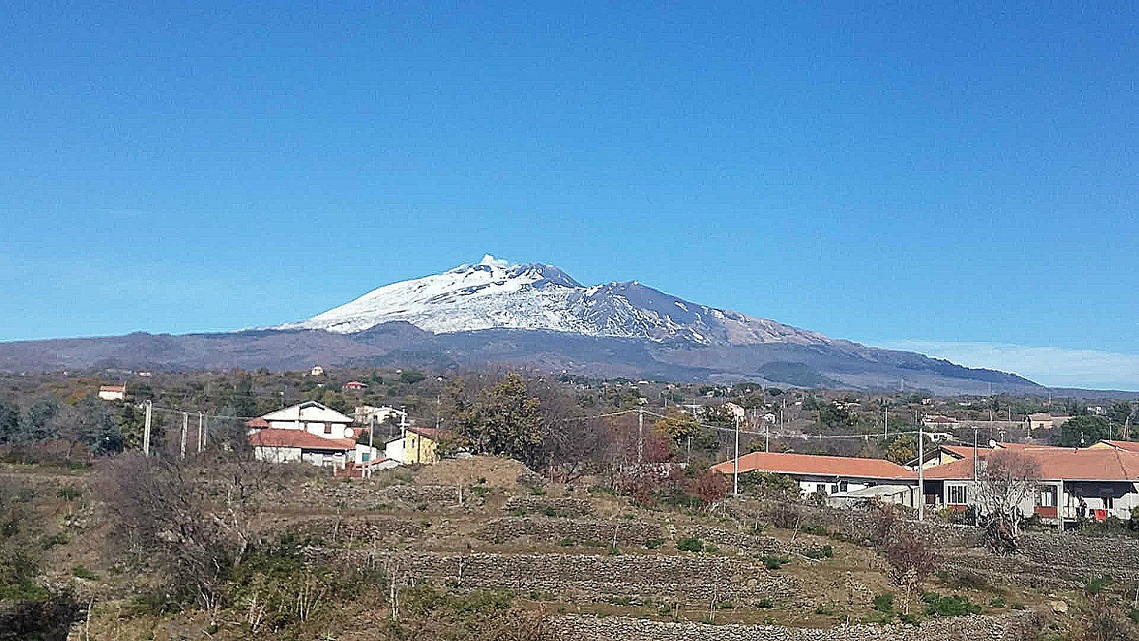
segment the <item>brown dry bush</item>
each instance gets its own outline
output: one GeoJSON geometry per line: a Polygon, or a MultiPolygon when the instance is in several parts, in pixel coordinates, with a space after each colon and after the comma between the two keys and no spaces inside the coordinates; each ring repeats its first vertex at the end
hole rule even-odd
{"type": "Polygon", "coordinates": [[[256,540],[258,504],[262,488],[285,470],[275,470],[269,465],[246,460],[200,457],[183,460],[129,454],[118,457],[102,467],[99,489],[116,526],[112,544],[140,569],[154,569],[164,580],[164,589],[174,602],[194,602],[207,611],[215,612],[220,608],[224,585],[233,568],[245,559],[256,540]]]}

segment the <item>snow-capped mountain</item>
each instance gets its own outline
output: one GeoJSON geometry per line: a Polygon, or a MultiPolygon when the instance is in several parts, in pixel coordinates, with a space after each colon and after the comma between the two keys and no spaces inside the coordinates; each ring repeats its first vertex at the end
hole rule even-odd
{"type": "Polygon", "coordinates": [[[948,394],[983,394],[992,390],[1034,394],[1043,388],[1014,374],[966,367],[914,353],[879,349],[825,336],[772,321],[692,303],[634,282],[584,286],[556,267],[542,264],[515,265],[486,256],[482,261],[423,278],[390,284],[303,322],[237,332],[179,335],[136,333],[125,336],[0,343],[0,371],[44,371],[88,368],[153,369],[306,369],[315,364],[334,367],[419,367],[435,371],[503,364],[591,376],[727,382],[746,380],[767,385],[861,389],[911,389],[948,394]]]}
{"type": "Polygon", "coordinates": [[[830,345],[834,342],[825,336],[772,321],[688,302],[632,281],[585,287],[556,266],[541,264],[512,264],[487,255],[479,263],[461,266],[443,273],[387,285],[303,322],[282,325],[275,329],[318,329],[347,334],[360,332],[388,322],[403,321],[438,335],[489,329],[547,330],[587,336],[646,339],[657,342],[682,341],[703,345],[750,345],[770,343],[805,345],[830,345]]]}

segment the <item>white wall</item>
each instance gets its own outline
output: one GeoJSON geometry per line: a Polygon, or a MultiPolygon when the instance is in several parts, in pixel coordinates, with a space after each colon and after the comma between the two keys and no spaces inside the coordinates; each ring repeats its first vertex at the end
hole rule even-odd
{"type": "Polygon", "coordinates": [[[325,433],[325,422],[285,421],[270,421],[270,427],[277,429],[302,429],[310,433],[327,438],[354,438],[355,433],[351,436],[346,435],[346,430],[351,429],[351,424],[347,423],[331,423],[331,433],[325,433]]]}
{"type": "Polygon", "coordinates": [[[277,447],[255,446],[254,451],[256,460],[266,461],[274,463],[282,463],[293,462],[301,460],[301,449],[294,447],[277,447]]]}
{"type": "Polygon", "coordinates": [[[406,438],[401,438],[388,442],[385,447],[385,457],[398,461],[402,463],[405,462],[405,454],[406,438]]]}
{"type": "Polygon", "coordinates": [[[828,494],[832,494],[842,491],[853,491],[863,489],[871,485],[868,481],[843,480],[838,482],[826,479],[810,477],[796,478],[799,485],[802,496],[808,496],[820,490],[828,494]],[[846,482],[845,490],[840,486],[836,488],[835,486],[840,484],[840,482],[846,482]]]}

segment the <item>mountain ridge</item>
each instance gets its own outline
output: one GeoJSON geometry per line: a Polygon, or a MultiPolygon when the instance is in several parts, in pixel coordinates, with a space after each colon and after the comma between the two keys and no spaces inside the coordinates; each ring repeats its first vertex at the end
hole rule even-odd
{"type": "Polygon", "coordinates": [[[916,353],[875,348],[769,320],[687,301],[633,281],[585,286],[555,266],[538,263],[516,265],[487,255],[479,263],[463,265],[439,274],[386,285],[304,321],[231,332],[176,335],[136,333],[121,336],[0,343],[0,371],[45,371],[92,368],[154,369],[306,369],[312,366],[412,366],[443,370],[506,363],[552,371],[604,377],[648,377],[687,381],[733,382],[745,379],[777,385],[863,389],[913,389],[945,394],[983,394],[990,390],[1035,393],[1046,389],[1015,374],[962,366],[916,353]]]}
{"type": "Polygon", "coordinates": [[[556,266],[541,263],[513,264],[487,255],[477,264],[465,264],[440,274],[388,284],[304,321],[276,326],[272,329],[320,329],[340,333],[355,333],[386,322],[405,321],[436,334],[496,329],[549,330],[593,336],[637,338],[660,342],[678,339],[704,345],[742,345],[760,343],[832,344],[836,342],[821,334],[774,321],[684,300],[634,281],[584,286],[556,266]]]}

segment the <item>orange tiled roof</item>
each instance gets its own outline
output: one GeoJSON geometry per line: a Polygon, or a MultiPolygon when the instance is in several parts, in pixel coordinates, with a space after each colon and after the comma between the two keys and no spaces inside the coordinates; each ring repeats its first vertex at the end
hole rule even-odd
{"type": "MultiPolygon", "coordinates": [[[[1070,450],[1070,448],[1043,445],[1003,442],[999,442],[997,448],[1015,451],[1038,450],[1070,450]]],[[[941,449],[961,458],[971,459],[973,456],[973,447],[970,445],[939,445],[941,449]]],[[[978,446],[978,452],[990,452],[994,450],[986,445],[978,446]]]]}
{"type": "MultiPolygon", "coordinates": [[[[800,454],[755,452],[739,457],[739,472],[758,471],[778,473],[890,480],[916,480],[916,473],[886,460],[835,456],[824,456],[800,454]]],[[[712,467],[716,471],[729,474],[733,472],[733,461],[729,460],[712,467]]]]}
{"type": "Polygon", "coordinates": [[[1109,440],[1105,439],[1101,441],[1117,449],[1132,452],[1139,452],[1139,442],[1130,441],[1109,440]]]}
{"type": "Polygon", "coordinates": [[[961,458],[973,458],[973,446],[957,445],[942,445],[939,447],[943,450],[961,458]]]}
{"type": "MultiPolygon", "coordinates": [[[[1012,450],[1033,460],[1040,466],[1041,480],[1076,480],[1139,481],[1139,453],[1112,449],[1083,449],[1048,447],[1024,447],[1012,450]]],[[[967,480],[973,478],[973,461],[969,458],[926,469],[924,475],[926,480],[967,480]]],[[[993,455],[993,450],[979,451],[979,457],[983,460],[993,455]]]]}
{"type": "Polygon", "coordinates": [[[260,429],[272,427],[268,421],[261,417],[257,417],[249,420],[245,422],[245,425],[250,428],[260,429]]]}
{"type": "Polygon", "coordinates": [[[349,439],[327,438],[303,430],[266,428],[249,435],[249,441],[253,446],[272,447],[296,447],[304,449],[329,450],[343,451],[348,450],[354,450],[356,445],[355,441],[349,439]]]}
{"type": "Polygon", "coordinates": [[[412,432],[431,440],[436,441],[443,437],[447,436],[451,434],[450,430],[431,428],[408,426],[407,431],[412,432]]]}

